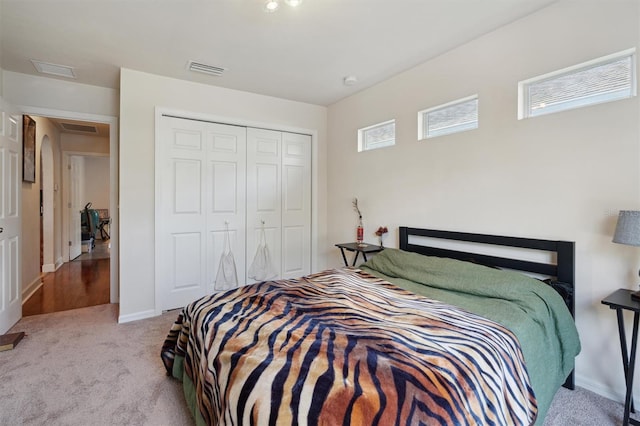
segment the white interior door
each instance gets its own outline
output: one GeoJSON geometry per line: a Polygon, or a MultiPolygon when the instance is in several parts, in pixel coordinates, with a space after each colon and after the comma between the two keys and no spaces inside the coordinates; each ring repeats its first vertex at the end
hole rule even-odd
{"type": "Polygon", "coordinates": [[[256,253],[263,226],[273,268],[278,272],[276,278],[305,276],[311,269],[311,136],[165,116],[160,116],[156,144],[156,310],[161,311],[181,307],[202,296],[216,290],[215,281],[225,244],[226,229],[229,229],[231,250],[234,255],[239,285],[254,282],[247,273],[256,253]]]}
{"type": "MultiPolygon", "coordinates": [[[[247,133],[247,257],[247,268],[249,268],[255,256],[261,237],[263,226],[267,245],[273,267],[278,274],[275,278],[281,278],[281,234],[282,228],[281,189],[281,162],[282,132],[262,129],[248,128],[247,133]]],[[[255,283],[254,279],[247,277],[247,283],[255,283]]]]}
{"type": "Polygon", "coordinates": [[[81,174],[83,158],[79,156],[70,156],[69,159],[69,221],[69,260],[73,260],[81,254],[81,217],[80,213],[83,207],[81,204],[81,174]]]}
{"type": "Polygon", "coordinates": [[[22,142],[21,144],[22,124],[21,115],[10,115],[10,108],[0,97],[0,262],[0,334],[3,334],[21,318],[21,237],[21,196],[20,191],[21,183],[22,142]]]}
{"type": "Polygon", "coordinates": [[[303,276],[311,273],[311,137],[307,135],[288,133],[283,133],[282,140],[282,252],[281,269],[283,278],[293,278],[303,276]]]}
{"type": "Polygon", "coordinates": [[[242,127],[233,126],[162,116],[156,154],[156,277],[157,293],[160,309],[165,310],[181,307],[198,298],[212,292],[219,262],[224,246],[224,239],[227,226],[230,232],[232,252],[235,256],[240,284],[244,279],[245,203],[244,205],[246,130],[242,127]]]}
{"type": "Polygon", "coordinates": [[[245,198],[246,184],[246,128],[237,126],[224,125],[215,123],[202,123],[206,128],[206,143],[207,177],[205,188],[207,196],[207,215],[206,219],[207,235],[208,294],[216,289],[215,283],[221,258],[226,253],[225,238],[228,228],[230,249],[235,261],[238,285],[244,285],[246,281],[245,271],[246,213],[246,202],[245,198]]]}

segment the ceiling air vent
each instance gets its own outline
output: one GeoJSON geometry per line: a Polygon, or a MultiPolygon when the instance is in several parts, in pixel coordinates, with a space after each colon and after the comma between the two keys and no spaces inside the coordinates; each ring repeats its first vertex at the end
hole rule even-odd
{"type": "Polygon", "coordinates": [[[47,74],[69,78],[76,78],[73,68],[69,66],[63,65],[54,64],[36,60],[31,58],[32,63],[38,72],[42,73],[47,74]]]}
{"type": "Polygon", "coordinates": [[[214,66],[193,61],[189,61],[188,66],[188,70],[203,73],[215,76],[221,76],[226,70],[225,68],[214,66]]]}
{"type": "Polygon", "coordinates": [[[63,129],[67,131],[80,132],[97,134],[98,132],[96,127],[91,125],[86,125],[70,123],[62,122],[60,124],[63,129]]]}

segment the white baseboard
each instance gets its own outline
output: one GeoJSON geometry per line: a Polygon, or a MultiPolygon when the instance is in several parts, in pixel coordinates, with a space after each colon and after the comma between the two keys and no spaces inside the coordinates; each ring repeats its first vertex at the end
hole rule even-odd
{"type": "Polygon", "coordinates": [[[44,273],[48,273],[57,271],[64,263],[62,257],[61,257],[56,260],[55,264],[43,264],[42,267],[42,272],[44,273]]]}
{"type": "Polygon", "coordinates": [[[55,264],[43,264],[42,267],[42,272],[45,273],[55,272],[56,268],[57,269],[55,264]]]}
{"type": "Polygon", "coordinates": [[[35,279],[23,289],[22,294],[22,301],[23,305],[43,284],[42,277],[38,277],[35,279]]]}
{"type": "MultiPolygon", "coordinates": [[[[576,375],[576,386],[578,386],[588,390],[604,397],[623,404],[625,399],[624,389],[615,389],[610,386],[606,386],[601,383],[596,382],[592,380],[576,375]]],[[[633,398],[634,406],[638,407],[638,405],[640,402],[637,398],[633,398]]],[[[620,366],[620,370],[622,370],[622,366],[620,366]]],[[[619,372],[622,374],[622,371],[619,372]]]]}
{"type": "Polygon", "coordinates": [[[144,311],[125,315],[120,315],[118,319],[118,323],[124,323],[153,317],[157,316],[155,310],[146,310],[148,311],[144,311]]]}

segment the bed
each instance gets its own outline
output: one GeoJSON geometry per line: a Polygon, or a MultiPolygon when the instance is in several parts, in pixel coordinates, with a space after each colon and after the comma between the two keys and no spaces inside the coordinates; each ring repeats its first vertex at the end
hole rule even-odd
{"type": "Polygon", "coordinates": [[[197,424],[535,424],[540,424],[559,385],[573,387],[572,368],[580,346],[573,319],[574,243],[570,242],[515,238],[401,227],[400,250],[386,249],[358,268],[328,270],[297,279],[258,283],[205,297],[186,306],[179,315],[161,350],[166,372],[182,381],[186,399],[197,424]],[[522,248],[551,253],[551,262],[541,262],[427,246],[424,238],[522,248]],[[512,270],[527,271],[548,278],[546,283],[512,270]]]}

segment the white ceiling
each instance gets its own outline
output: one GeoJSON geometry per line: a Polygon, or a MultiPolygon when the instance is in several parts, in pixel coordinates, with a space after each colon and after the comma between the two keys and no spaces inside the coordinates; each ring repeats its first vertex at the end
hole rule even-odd
{"type": "Polygon", "coordinates": [[[263,12],[264,0],[0,0],[0,65],[6,70],[30,74],[38,74],[29,59],[73,66],[78,82],[118,89],[120,67],[320,105],[328,105],[488,32],[547,6],[556,0],[306,0],[295,10],[283,4],[278,12],[270,14],[263,12]],[[228,69],[219,78],[186,70],[189,59],[228,69]],[[356,75],[359,83],[348,87],[342,83],[346,75],[356,75]]]}

